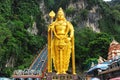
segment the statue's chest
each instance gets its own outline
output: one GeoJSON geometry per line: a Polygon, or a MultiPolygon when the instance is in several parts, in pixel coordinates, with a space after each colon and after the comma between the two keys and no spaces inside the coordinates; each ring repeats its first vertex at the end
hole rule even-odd
{"type": "Polygon", "coordinates": [[[55,24],[55,29],[60,30],[65,30],[66,28],[66,24],[67,26],[66,22],[59,22],[55,24]]]}

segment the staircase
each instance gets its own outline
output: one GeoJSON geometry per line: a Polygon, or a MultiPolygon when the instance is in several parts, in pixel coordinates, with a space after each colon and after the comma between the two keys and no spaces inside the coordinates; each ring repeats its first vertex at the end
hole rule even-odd
{"type": "Polygon", "coordinates": [[[47,64],[47,56],[48,52],[47,49],[47,45],[39,54],[36,58],[32,64],[29,68],[30,69],[20,70],[15,70],[13,76],[12,76],[15,80],[23,78],[24,79],[29,78],[33,79],[32,78],[40,80],[40,79],[44,77],[44,73],[46,72],[47,64]]]}
{"type": "Polygon", "coordinates": [[[47,56],[48,52],[47,51],[47,47],[45,47],[38,56],[30,67],[29,69],[32,70],[40,70],[42,73],[45,69],[47,64],[47,56]]]}

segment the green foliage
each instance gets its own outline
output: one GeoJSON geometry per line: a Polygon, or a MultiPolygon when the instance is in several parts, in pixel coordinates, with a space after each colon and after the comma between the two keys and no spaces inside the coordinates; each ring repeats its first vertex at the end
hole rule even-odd
{"type": "Polygon", "coordinates": [[[11,15],[11,8],[12,0],[0,0],[0,14],[5,15],[3,16],[7,17],[11,15]]]}
{"type": "Polygon", "coordinates": [[[103,18],[101,19],[100,19],[99,23],[99,27],[101,31],[109,34],[114,36],[114,37],[118,42],[120,39],[118,36],[120,35],[120,27],[119,29],[120,25],[120,10],[119,5],[120,5],[118,0],[114,0],[109,4],[111,5],[105,4],[107,3],[102,2],[98,4],[100,6],[100,10],[99,8],[101,15],[102,13],[103,18]]]}
{"type": "Polygon", "coordinates": [[[65,12],[66,12],[66,16],[67,15],[70,16],[68,15],[73,15],[75,11],[76,10],[72,7],[68,7],[70,8],[67,8],[65,12]]]}
{"type": "Polygon", "coordinates": [[[111,0],[110,4],[113,6],[119,5],[120,3],[120,1],[118,0],[111,0]]]}
{"type": "Polygon", "coordinates": [[[4,27],[0,27],[0,44],[3,44],[5,41],[7,39],[12,35],[10,30],[4,27]]]}
{"type": "Polygon", "coordinates": [[[92,65],[93,62],[95,66],[97,63],[98,65],[98,60],[97,62],[98,58],[88,58],[85,62],[84,60],[84,65],[86,65],[86,68],[89,69],[92,65]]]}
{"type": "Polygon", "coordinates": [[[18,1],[19,0],[13,0],[12,7],[12,11],[15,19],[21,19],[19,20],[23,21],[24,25],[25,28],[32,27],[33,21],[37,20],[36,19],[36,17],[39,13],[40,12],[38,3],[36,3],[36,0],[24,0],[26,1],[22,0],[18,1]]]}
{"type": "Polygon", "coordinates": [[[62,7],[64,9],[68,6],[69,2],[69,0],[61,0],[59,6],[57,7],[62,7]]]}
{"type": "Polygon", "coordinates": [[[5,23],[5,19],[1,14],[0,17],[0,23],[5,23]]]}
{"type": "Polygon", "coordinates": [[[98,5],[103,1],[101,0],[86,0],[86,1],[88,5],[87,4],[87,9],[90,9],[94,6],[98,5]]]}
{"type": "Polygon", "coordinates": [[[85,66],[83,69],[84,63],[83,62],[88,58],[90,54],[89,53],[88,43],[95,38],[95,34],[96,35],[91,29],[87,28],[83,28],[81,29],[76,31],[75,34],[75,52],[76,56],[75,54],[76,59],[76,63],[81,64],[80,66],[79,64],[79,69],[82,70],[84,70],[85,66]]]}
{"type": "Polygon", "coordinates": [[[39,26],[39,30],[41,26],[43,31],[44,30],[45,30],[45,24],[44,19],[42,22],[42,17],[40,10],[39,9],[39,3],[38,5],[37,0],[0,0],[0,65],[1,63],[0,68],[1,70],[2,68],[2,72],[6,73],[9,77],[11,75],[13,70],[15,69],[22,68],[20,69],[28,68],[33,60],[33,57],[38,54],[35,53],[39,52],[37,51],[43,48],[43,46],[46,42],[46,37],[41,36],[41,33],[42,31],[39,32],[39,35],[33,35],[27,31],[28,28],[33,26],[33,22],[38,22],[40,25],[37,25],[37,27],[39,26]],[[6,61],[10,60],[11,57],[14,58],[14,63],[12,63],[14,67],[8,66],[10,67],[5,67],[6,63],[9,63],[6,61]],[[39,16],[38,18],[39,15],[41,18],[39,19],[38,20],[39,16]]]}
{"type": "Polygon", "coordinates": [[[43,48],[43,46],[42,48],[43,44],[45,44],[45,42],[43,38],[38,36],[31,36],[29,42],[28,46],[29,44],[29,48],[32,52],[36,52],[43,48]]]}
{"type": "Polygon", "coordinates": [[[119,29],[120,25],[120,22],[119,24],[120,20],[120,13],[117,9],[111,10],[109,9],[111,8],[103,9],[106,11],[102,12],[105,14],[103,18],[99,21],[99,26],[101,30],[102,31],[114,36],[114,37],[118,42],[120,39],[118,36],[120,33],[120,27],[119,29]]]}
{"type": "Polygon", "coordinates": [[[43,15],[41,13],[37,15],[36,24],[39,31],[38,34],[42,36],[43,34],[44,36],[48,34],[46,34],[47,32],[47,26],[46,28],[47,23],[46,25],[44,18],[43,20],[43,15]]]}
{"type": "Polygon", "coordinates": [[[55,4],[54,0],[48,0],[48,7],[52,9],[53,9],[55,4]]]}
{"type": "Polygon", "coordinates": [[[88,69],[90,65],[86,65],[91,61],[87,61],[95,58],[98,58],[99,55],[100,57],[100,55],[104,57],[105,58],[107,58],[107,54],[109,45],[112,39],[113,38],[109,35],[105,33],[96,33],[91,30],[92,29],[87,28],[83,28],[81,29],[76,31],[75,34],[75,50],[76,56],[75,54],[76,59],[76,63],[78,63],[78,66],[80,70],[88,69]],[[79,65],[80,64],[82,65],[79,65]]]}
{"type": "Polygon", "coordinates": [[[82,9],[82,10],[78,12],[75,18],[74,17],[72,22],[75,27],[78,23],[79,22],[86,21],[88,18],[89,11],[86,9],[82,9]]]}
{"type": "Polygon", "coordinates": [[[120,23],[120,12],[117,10],[113,10],[111,16],[112,14],[112,18],[116,21],[119,21],[120,23]]]}
{"type": "Polygon", "coordinates": [[[45,4],[46,5],[48,10],[54,10],[56,12],[59,8],[60,7],[64,8],[62,9],[66,9],[66,8],[68,5],[70,1],[68,0],[44,0],[45,4]]]}
{"type": "Polygon", "coordinates": [[[25,14],[29,15],[30,16],[34,16],[38,14],[39,12],[39,7],[38,2],[37,4],[35,0],[23,0],[17,1],[19,0],[13,0],[13,1],[12,5],[14,6],[12,6],[13,12],[13,13],[21,16],[25,14]]]}
{"type": "Polygon", "coordinates": [[[107,55],[110,42],[113,40],[109,38],[111,37],[107,34],[102,33],[98,33],[96,37],[98,38],[90,42],[89,43],[88,45],[90,53],[94,54],[90,56],[94,58],[95,57],[102,56],[107,59],[107,56],[109,55],[107,55]],[[94,56],[93,57],[93,55],[94,55],[94,56]]]}
{"type": "Polygon", "coordinates": [[[23,69],[21,70],[28,69],[30,67],[31,63],[32,60],[33,62],[33,55],[26,54],[25,56],[18,60],[18,62],[20,62],[20,63],[19,63],[16,63],[20,65],[20,67],[19,65],[17,69],[23,69]],[[21,65],[21,63],[22,60],[23,63],[21,65]]]}
{"type": "Polygon", "coordinates": [[[13,72],[13,68],[9,68],[7,67],[5,68],[1,71],[5,73],[3,74],[6,74],[6,77],[12,77],[10,76],[13,72]]]}
{"type": "Polygon", "coordinates": [[[120,4],[119,4],[117,5],[116,5],[110,8],[115,9],[119,11],[120,11],[120,4]]]}
{"type": "Polygon", "coordinates": [[[44,1],[47,8],[51,10],[53,9],[55,4],[54,0],[46,0],[44,1]]]}
{"type": "Polygon", "coordinates": [[[88,16],[88,12],[89,13],[87,9],[84,9],[80,11],[79,15],[80,15],[82,20],[86,20],[88,16]]]}

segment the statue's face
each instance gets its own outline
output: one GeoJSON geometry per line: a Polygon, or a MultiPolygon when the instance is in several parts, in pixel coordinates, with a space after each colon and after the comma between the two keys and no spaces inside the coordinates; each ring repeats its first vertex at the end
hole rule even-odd
{"type": "Polygon", "coordinates": [[[62,12],[58,12],[57,18],[59,19],[57,20],[63,20],[64,18],[64,13],[62,12]]]}

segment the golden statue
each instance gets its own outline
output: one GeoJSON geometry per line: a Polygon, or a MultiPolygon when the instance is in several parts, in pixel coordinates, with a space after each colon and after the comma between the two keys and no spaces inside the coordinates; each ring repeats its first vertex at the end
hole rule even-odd
{"type": "MultiPolygon", "coordinates": [[[[67,69],[68,70],[70,60],[71,52],[72,54],[72,74],[75,74],[75,61],[74,46],[74,29],[71,23],[65,19],[65,16],[63,11],[62,8],[60,8],[57,14],[56,19],[55,21],[51,22],[51,23],[48,27],[48,72],[52,72],[52,59],[53,61],[54,67],[57,72],[57,74],[66,74],[67,69]]],[[[54,18],[55,14],[52,10],[50,13],[51,14],[49,14],[52,19],[54,18]]]]}

